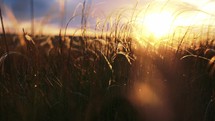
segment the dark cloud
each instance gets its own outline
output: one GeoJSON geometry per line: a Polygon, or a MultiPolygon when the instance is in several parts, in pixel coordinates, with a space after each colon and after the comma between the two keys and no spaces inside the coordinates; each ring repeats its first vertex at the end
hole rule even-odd
{"type": "MultiPolygon", "coordinates": [[[[34,17],[37,18],[47,19],[44,24],[60,25],[62,21],[60,10],[60,5],[57,1],[59,0],[34,0],[34,17]]],[[[31,0],[4,0],[4,4],[5,4],[11,9],[18,21],[27,21],[31,20],[31,0]]],[[[109,14],[107,13],[113,10],[113,8],[119,7],[124,5],[122,4],[131,4],[134,2],[130,2],[133,0],[108,0],[110,1],[104,0],[86,0],[87,9],[89,9],[92,11],[98,7],[100,8],[94,13],[97,14],[109,14]]],[[[85,1],[83,0],[66,0],[66,4],[65,5],[66,9],[66,13],[63,21],[64,25],[64,27],[71,17],[72,17],[75,10],[77,8],[76,14],[79,15],[70,23],[70,27],[74,26],[76,27],[80,26],[81,22],[81,16],[82,8],[81,4],[85,1]]],[[[89,22],[92,27],[95,23],[95,18],[94,18],[90,16],[87,21],[89,22]]]]}
{"type": "MultiPolygon", "coordinates": [[[[6,0],[8,1],[4,1],[4,5],[5,3],[13,12],[15,16],[18,20],[29,20],[31,16],[31,0],[6,0]]],[[[54,1],[55,0],[34,0],[34,8],[35,14],[34,12],[35,17],[39,17],[44,16],[44,13],[49,10],[49,9],[51,5],[54,1]]]]}

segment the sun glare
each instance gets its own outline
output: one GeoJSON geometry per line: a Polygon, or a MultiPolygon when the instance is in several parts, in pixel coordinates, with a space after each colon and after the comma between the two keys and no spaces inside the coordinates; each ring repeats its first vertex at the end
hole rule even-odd
{"type": "Polygon", "coordinates": [[[189,27],[193,27],[191,29],[195,28],[196,29],[201,28],[202,25],[214,25],[215,23],[215,19],[214,14],[212,14],[215,10],[213,6],[215,3],[211,4],[208,3],[203,1],[195,2],[194,0],[190,0],[186,2],[183,0],[181,0],[183,4],[176,4],[181,2],[172,1],[167,4],[164,2],[156,2],[150,3],[138,17],[136,25],[138,30],[134,32],[135,37],[136,36],[141,36],[137,38],[147,38],[151,40],[165,39],[168,35],[177,34],[176,31],[182,27],[184,28],[184,30],[189,27]],[[201,6],[203,4],[206,6],[201,6]]]}
{"type": "Polygon", "coordinates": [[[145,26],[146,31],[150,31],[148,32],[153,35],[155,37],[161,37],[167,35],[169,32],[170,31],[173,19],[173,18],[170,12],[159,12],[155,13],[151,13],[145,16],[143,23],[144,28],[145,26]]]}

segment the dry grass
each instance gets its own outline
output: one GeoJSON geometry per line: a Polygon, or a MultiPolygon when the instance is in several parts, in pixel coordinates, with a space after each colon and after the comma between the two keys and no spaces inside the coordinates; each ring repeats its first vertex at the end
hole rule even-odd
{"type": "MultiPolygon", "coordinates": [[[[112,13],[104,19],[99,20],[95,25],[96,36],[87,36],[88,26],[88,18],[90,14],[85,0],[82,4],[82,12],[80,15],[75,12],[66,24],[64,34],[60,31],[58,36],[41,38],[37,37],[32,37],[23,30],[23,37],[26,43],[21,46],[14,45],[11,34],[7,36],[3,29],[3,37],[0,41],[4,40],[4,44],[0,46],[0,120],[37,121],[80,121],[97,120],[101,121],[112,120],[119,120],[140,121],[142,120],[160,118],[161,121],[173,117],[172,120],[177,121],[191,121],[202,120],[207,117],[207,112],[211,112],[207,106],[215,88],[214,78],[215,70],[215,63],[214,46],[213,41],[205,41],[202,43],[196,43],[191,46],[187,45],[188,37],[191,32],[188,26],[182,37],[168,36],[172,41],[163,41],[153,44],[148,39],[144,39],[146,46],[140,45],[132,36],[132,32],[136,27],[135,22],[139,14],[146,11],[141,11],[138,7],[138,0],[132,9],[124,8],[112,13]],[[151,105],[141,105],[129,98],[134,89],[139,94],[141,90],[135,84],[147,83],[149,87],[145,85],[143,91],[150,92],[149,96],[156,97],[156,102],[160,102],[161,107],[165,104],[172,108],[172,115],[161,115],[163,111],[157,111],[158,107],[151,107],[151,105]],[[81,27],[70,36],[67,35],[67,29],[69,25],[77,16],[81,16],[81,27]],[[161,89],[160,88],[168,90],[168,95],[160,92],[158,97],[157,94],[161,89]],[[167,97],[169,101],[159,100],[161,96],[167,97]],[[80,36],[75,36],[79,30],[83,34],[80,36]],[[2,53],[1,50],[3,45],[5,46],[2,53]],[[177,39],[177,44],[172,42],[177,39]],[[131,13],[130,18],[127,13],[131,13]],[[143,114],[151,114],[146,116],[143,114]],[[123,118],[126,114],[126,119],[123,118]]],[[[176,16],[188,10],[187,8],[176,12],[176,16]]],[[[143,99],[152,104],[154,100],[148,99],[143,99]]],[[[1,13],[2,30],[4,26],[1,13]]]]}

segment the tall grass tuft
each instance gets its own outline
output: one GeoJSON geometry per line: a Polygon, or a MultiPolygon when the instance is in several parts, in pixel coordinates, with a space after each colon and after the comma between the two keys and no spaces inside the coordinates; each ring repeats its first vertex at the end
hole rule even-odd
{"type": "Polygon", "coordinates": [[[29,1],[32,3],[30,3],[31,9],[31,33],[33,37],[34,35],[34,0],[29,1]]]}
{"type": "Polygon", "coordinates": [[[2,29],[3,34],[3,38],[5,46],[6,53],[9,53],[9,47],[8,47],[6,35],[4,25],[2,13],[1,8],[0,9],[0,16],[2,29]]]}

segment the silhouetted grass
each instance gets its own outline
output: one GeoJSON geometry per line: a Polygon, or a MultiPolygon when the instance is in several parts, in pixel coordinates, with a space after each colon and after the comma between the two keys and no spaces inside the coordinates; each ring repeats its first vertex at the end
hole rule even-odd
{"type": "MultiPolygon", "coordinates": [[[[147,46],[143,46],[132,36],[132,32],[135,28],[135,22],[138,16],[142,11],[137,8],[138,1],[132,9],[125,8],[112,13],[96,25],[101,24],[101,30],[95,26],[96,30],[102,33],[96,33],[97,36],[87,36],[86,32],[88,31],[87,18],[91,14],[87,12],[86,1],[82,3],[81,27],[70,36],[67,35],[67,29],[71,21],[79,15],[75,13],[68,21],[65,27],[64,35],[60,31],[58,36],[39,36],[31,37],[23,28],[23,37],[25,41],[25,45],[20,45],[13,40],[15,35],[6,34],[4,30],[0,41],[4,41],[5,49],[0,48],[0,120],[35,121],[138,121],[153,120],[168,121],[184,121],[213,120],[214,105],[215,69],[215,55],[214,51],[215,47],[213,40],[203,40],[192,45],[186,44],[190,31],[189,26],[186,30],[183,36],[173,43],[174,37],[169,36],[170,41],[165,42],[161,41],[154,44],[148,37],[143,39],[147,46]],[[82,34],[79,36],[75,35],[79,30],[82,34]],[[126,13],[132,13],[130,18],[126,13]]],[[[176,12],[176,16],[188,10],[184,9],[181,11],[176,12]]],[[[1,14],[2,29],[4,29],[3,20],[1,14]]]]}

